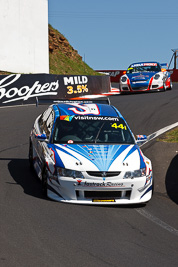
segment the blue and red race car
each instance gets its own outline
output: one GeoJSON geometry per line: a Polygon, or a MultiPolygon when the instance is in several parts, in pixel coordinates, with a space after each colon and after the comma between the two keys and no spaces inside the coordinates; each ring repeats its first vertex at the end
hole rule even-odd
{"type": "Polygon", "coordinates": [[[170,74],[163,66],[168,65],[166,64],[161,64],[157,62],[153,61],[149,62],[140,62],[131,64],[128,68],[126,72],[120,79],[120,89],[121,93],[127,92],[131,93],[132,92],[136,92],[155,91],[164,91],[170,89],[172,89],[172,83],[170,74]]]}

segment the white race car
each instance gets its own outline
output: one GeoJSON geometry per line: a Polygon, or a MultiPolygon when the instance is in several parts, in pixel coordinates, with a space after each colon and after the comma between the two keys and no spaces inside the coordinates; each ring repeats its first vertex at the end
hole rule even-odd
{"type": "Polygon", "coordinates": [[[139,136],[136,140],[127,123],[118,110],[112,105],[95,101],[69,101],[65,100],[48,107],[46,111],[37,118],[30,135],[29,152],[29,159],[31,167],[33,168],[42,182],[42,190],[51,199],[62,202],[85,204],[110,204],[114,205],[123,204],[127,204],[146,203],[151,199],[153,190],[153,178],[151,161],[143,155],[137,143],[145,140],[145,136],[139,136]]]}

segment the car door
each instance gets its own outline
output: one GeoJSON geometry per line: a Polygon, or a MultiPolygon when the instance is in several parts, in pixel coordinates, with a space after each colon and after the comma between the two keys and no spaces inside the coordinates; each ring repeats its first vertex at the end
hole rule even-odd
{"type": "Polygon", "coordinates": [[[38,175],[41,179],[44,165],[46,161],[46,154],[50,152],[49,151],[48,144],[50,139],[51,133],[52,128],[54,120],[54,112],[52,108],[50,107],[45,111],[39,119],[37,124],[39,125],[36,128],[37,131],[35,132],[38,134],[45,134],[47,138],[47,140],[45,141],[36,140],[35,149],[36,147],[36,152],[38,159],[39,171],[38,175]]]}

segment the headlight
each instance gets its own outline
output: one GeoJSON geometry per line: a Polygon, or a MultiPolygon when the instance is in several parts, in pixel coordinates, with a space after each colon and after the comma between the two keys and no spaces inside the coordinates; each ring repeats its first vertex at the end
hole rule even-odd
{"type": "Polygon", "coordinates": [[[128,77],[125,76],[121,77],[121,81],[124,82],[128,81],[127,80],[127,78],[128,77]]]}
{"type": "Polygon", "coordinates": [[[76,178],[84,178],[84,177],[82,173],[83,172],[67,169],[58,167],[57,170],[59,176],[71,177],[76,178]]]}
{"type": "Polygon", "coordinates": [[[126,172],[124,176],[124,179],[135,178],[146,176],[146,168],[142,168],[142,169],[131,171],[126,172]]]}
{"type": "Polygon", "coordinates": [[[160,74],[155,74],[154,79],[157,80],[160,78],[160,74]]]}

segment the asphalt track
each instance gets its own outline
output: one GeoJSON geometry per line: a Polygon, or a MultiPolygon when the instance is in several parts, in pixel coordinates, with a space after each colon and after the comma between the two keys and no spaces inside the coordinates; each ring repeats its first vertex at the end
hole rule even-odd
{"type": "MultiPolygon", "coordinates": [[[[84,206],[59,203],[44,198],[41,192],[40,183],[29,169],[28,158],[28,139],[30,130],[35,118],[46,108],[44,107],[25,106],[0,109],[0,136],[1,140],[0,147],[0,266],[30,266],[60,266],[64,267],[79,266],[91,267],[128,266],[178,266],[178,148],[178,144],[168,144],[154,140],[142,147],[143,153],[152,160],[155,183],[155,192],[153,198],[145,207],[135,206],[120,206],[116,207],[98,206],[84,206]]],[[[168,125],[178,122],[178,84],[174,84],[172,91],[156,93],[111,96],[111,103],[117,107],[124,116],[135,134],[145,134],[149,135],[168,125]]]]}

